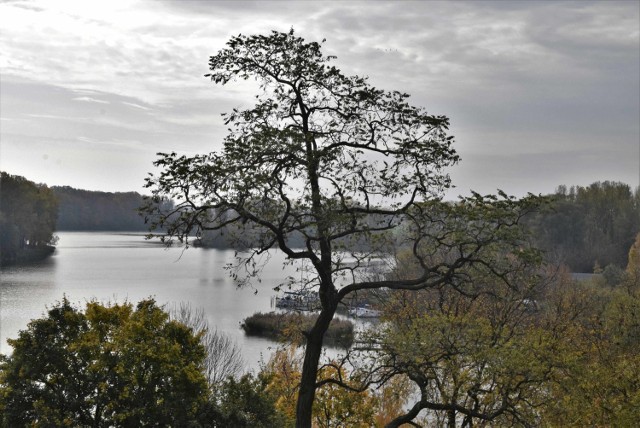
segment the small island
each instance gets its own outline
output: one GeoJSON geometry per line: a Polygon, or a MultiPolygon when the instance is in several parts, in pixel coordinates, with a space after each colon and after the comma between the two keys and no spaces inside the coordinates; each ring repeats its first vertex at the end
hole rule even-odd
{"type": "MultiPolygon", "coordinates": [[[[258,312],[244,320],[241,326],[247,335],[264,337],[281,341],[297,343],[302,343],[302,331],[308,331],[313,326],[317,318],[318,314],[305,314],[298,312],[272,312],[266,313],[258,312]]],[[[334,318],[331,323],[325,337],[325,343],[329,346],[344,348],[348,348],[353,344],[354,336],[354,325],[352,321],[334,318]]]]}

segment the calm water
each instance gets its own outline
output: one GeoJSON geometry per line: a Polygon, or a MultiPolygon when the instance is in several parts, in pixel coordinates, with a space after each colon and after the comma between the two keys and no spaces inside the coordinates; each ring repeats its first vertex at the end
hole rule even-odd
{"type": "Polygon", "coordinates": [[[262,272],[261,281],[254,289],[248,288],[239,289],[222,266],[234,261],[234,251],[191,248],[185,251],[180,248],[167,249],[157,242],[144,240],[143,234],[123,234],[92,232],[59,232],[60,239],[54,254],[41,263],[4,269],[0,273],[0,354],[12,351],[5,339],[16,337],[19,330],[24,329],[31,318],[41,317],[48,306],[66,296],[71,302],[83,304],[87,300],[136,302],[143,298],[154,297],[158,303],[173,305],[182,302],[190,303],[193,308],[203,308],[211,325],[230,336],[242,349],[249,368],[257,368],[261,353],[268,359],[269,349],[275,343],[264,339],[245,337],[239,325],[243,319],[257,311],[271,311],[272,288],[295,270],[289,266],[284,269],[281,262],[284,258],[280,252],[271,252],[271,260],[262,272]]]}

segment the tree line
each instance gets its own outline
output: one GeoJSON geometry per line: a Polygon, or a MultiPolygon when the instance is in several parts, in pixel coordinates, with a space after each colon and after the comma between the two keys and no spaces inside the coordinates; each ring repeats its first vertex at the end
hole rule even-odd
{"type": "Polygon", "coordinates": [[[54,233],[58,214],[58,200],[53,191],[44,184],[36,184],[22,177],[1,172],[0,179],[0,265],[8,264],[42,257],[49,253],[55,241],[54,233]]]}
{"type": "Polygon", "coordinates": [[[148,229],[138,211],[143,204],[143,196],[136,192],[113,193],[109,192],[91,191],[78,189],[67,186],[60,187],[54,186],[52,190],[59,202],[57,230],[66,231],[143,231],[148,229]]]}
{"type": "MultiPolygon", "coordinates": [[[[559,185],[555,193],[548,195],[549,203],[544,209],[527,219],[527,226],[530,230],[535,245],[544,251],[549,262],[566,265],[572,272],[601,273],[608,267],[610,271],[621,272],[626,264],[627,254],[637,233],[640,232],[640,188],[632,190],[630,186],[620,182],[605,181],[595,182],[588,186],[573,186],[559,185]]],[[[251,248],[259,242],[259,228],[241,223],[228,225],[224,230],[204,230],[198,240],[197,245],[216,248],[251,248]]],[[[288,244],[293,247],[301,247],[304,243],[304,233],[298,232],[288,237],[288,244]]],[[[367,250],[366,243],[349,242],[343,244],[352,249],[367,250]]]]}
{"type": "Polygon", "coordinates": [[[566,264],[573,272],[602,272],[609,264],[619,270],[623,270],[627,262],[627,255],[636,235],[640,230],[640,188],[633,190],[625,183],[605,181],[594,183],[588,186],[560,186],[552,197],[553,203],[545,210],[537,214],[529,223],[536,245],[546,252],[549,261],[566,264]]]}
{"type": "MultiPolygon", "coordinates": [[[[624,268],[627,254],[635,236],[640,230],[640,189],[633,190],[625,183],[605,181],[585,186],[559,186],[552,196],[552,204],[528,221],[536,245],[545,251],[549,261],[566,264],[573,272],[594,272],[615,271],[617,275],[624,268]]],[[[85,231],[145,231],[149,228],[138,212],[145,202],[144,196],[136,192],[115,193],[83,190],[65,186],[48,186],[31,182],[25,178],[2,173],[2,217],[0,221],[0,239],[4,262],[16,258],[19,249],[52,243],[54,230],[85,231]]],[[[232,224],[225,230],[203,231],[197,244],[207,247],[230,248],[251,248],[259,239],[259,230],[246,224],[232,224]]],[[[300,247],[304,244],[303,233],[297,232],[288,239],[291,246],[300,247]]],[[[363,249],[365,244],[359,244],[358,248],[363,249]]]]}
{"type": "Polygon", "coordinates": [[[144,201],[143,196],[135,192],[115,193],[82,190],[69,187],[49,187],[44,184],[37,184],[23,177],[2,172],[0,182],[0,263],[4,265],[19,262],[35,260],[50,254],[56,242],[55,231],[145,231],[149,229],[138,212],[144,201]]]}

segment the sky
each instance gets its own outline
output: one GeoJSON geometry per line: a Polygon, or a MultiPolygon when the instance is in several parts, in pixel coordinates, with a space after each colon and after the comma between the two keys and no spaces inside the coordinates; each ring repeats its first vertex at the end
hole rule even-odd
{"type": "Polygon", "coordinates": [[[640,182],[640,1],[618,1],[326,1],[59,1],[0,1],[0,170],[40,183],[112,192],[141,191],[158,152],[176,151],[187,156],[219,150],[226,131],[220,114],[235,107],[248,107],[256,91],[245,85],[217,86],[207,79],[208,61],[234,35],[293,30],[308,41],[324,40],[323,53],[338,56],[333,63],[347,75],[368,76],[374,87],[411,93],[410,102],[433,114],[449,116],[460,163],[449,170],[455,188],[446,193],[450,199],[471,192],[494,193],[499,189],[516,196],[552,193],[560,184],[585,186],[597,181],[621,181],[636,189],[640,182]]]}

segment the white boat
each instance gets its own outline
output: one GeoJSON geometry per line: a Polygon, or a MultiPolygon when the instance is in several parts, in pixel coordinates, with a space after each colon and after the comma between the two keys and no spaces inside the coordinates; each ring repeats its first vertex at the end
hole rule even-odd
{"type": "Polygon", "coordinates": [[[305,292],[285,292],[283,297],[275,297],[275,306],[280,309],[287,309],[299,311],[313,311],[320,308],[320,302],[317,293],[305,292]]]}
{"type": "Polygon", "coordinates": [[[351,316],[359,318],[376,318],[380,316],[380,311],[371,308],[367,305],[364,305],[349,309],[348,314],[351,316]]]}

